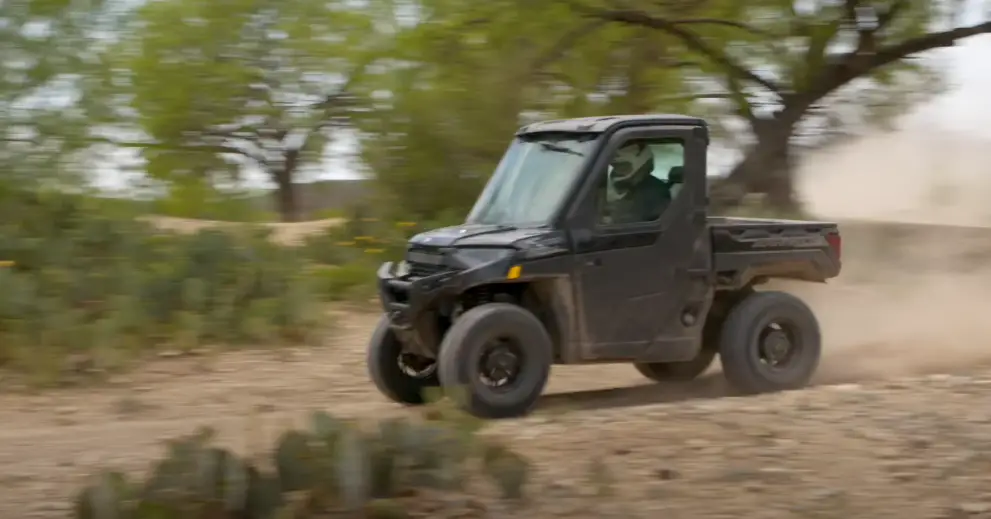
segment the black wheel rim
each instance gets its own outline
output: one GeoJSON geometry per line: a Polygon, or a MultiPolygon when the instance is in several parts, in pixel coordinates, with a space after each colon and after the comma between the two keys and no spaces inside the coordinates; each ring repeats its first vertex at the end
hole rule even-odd
{"type": "Polygon", "coordinates": [[[402,353],[398,356],[397,363],[400,370],[409,377],[417,379],[422,379],[430,377],[436,370],[436,360],[410,353],[402,353]]]}
{"type": "Polygon", "coordinates": [[[509,338],[501,337],[487,342],[484,347],[477,368],[477,378],[486,387],[497,392],[509,392],[519,383],[524,360],[523,350],[517,342],[509,338]]]}
{"type": "Polygon", "coordinates": [[[771,370],[783,370],[791,368],[800,356],[802,346],[796,329],[786,321],[772,321],[762,328],[757,338],[757,355],[760,362],[771,370]]]}

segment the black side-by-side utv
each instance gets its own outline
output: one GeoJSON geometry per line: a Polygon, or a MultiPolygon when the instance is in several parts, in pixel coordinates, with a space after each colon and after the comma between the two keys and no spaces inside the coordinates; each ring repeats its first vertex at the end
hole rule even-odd
{"type": "Polygon", "coordinates": [[[382,393],[398,403],[422,404],[424,387],[458,388],[462,405],[472,414],[493,419],[527,414],[544,390],[552,364],[631,363],[645,376],[656,381],[687,381],[702,374],[719,354],[724,375],[742,394],[799,388],[808,383],[819,363],[821,343],[819,325],[811,310],[797,297],[781,292],[753,289],[772,277],[823,282],[840,274],[840,235],[835,223],[707,216],[706,159],[709,135],[705,121],[675,114],[587,118],[536,123],[520,129],[464,224],[421,233],[410,240],[405,261],[383,263],[377,274],[384,313],[367,349],[369,375],[382,393]],[[645,168],[650,194],[641,196],[618,181],[637,174],[632,168],[645,168]]]}

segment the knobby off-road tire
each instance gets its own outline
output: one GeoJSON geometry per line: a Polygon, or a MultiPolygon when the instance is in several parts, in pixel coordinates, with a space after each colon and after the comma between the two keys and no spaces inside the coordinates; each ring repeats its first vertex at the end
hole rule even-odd
{"type": "Polygon", "coordinates": [[[518,417],[527,414],[534,406],[546,385],[553,360],[553,343],[545,327],[531,312],[519,306],[503,303],[489,303],[470,309],[456,320],[446,334],[440,346],[438,365],[438,374],[442,387],[468,412],[478,417],[492,419],[518,417]],[[503,388],[494,388],[482,381],[481,366],[484,357],[495,344],[513,344],[520,361],[515,381],[503,388]]]}
{"type": "Polygon", "coordinates": [[[745,394],[753,394],[795,389],[806,386],[816,371],[821,357],[821,334],[818,322],[812,311],[803,301],[788,293],[768,291],[753,293],[738,303],[729,313],[723,325],[720,341],[719,353],[724,375],[735,389],[745,394]],[[761,351],[761,335],[773,322],[788,334],[793,348],[792,355],[784,366],[772,367],[763,361],[761,351]]]}
{"type": "Polygon", "coordinates": [[[399,360],[402,353],[402,344],[389,326],[388,316],[383,315],[374,331],[367,348],[366,361],[370,377],[377,388],[382,394],[395,402],[407,405],[420,405],[425,403],[423,392],[426,388],[439,386],[438,378],[436,369],[420,377],[413,376],[402,369],[399,360]]]}

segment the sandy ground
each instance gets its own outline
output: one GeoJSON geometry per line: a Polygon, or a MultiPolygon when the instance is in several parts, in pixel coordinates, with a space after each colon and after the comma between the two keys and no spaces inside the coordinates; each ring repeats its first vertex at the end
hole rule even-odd
{"type": "MultiPolygon", "coordinates": [[[[318,233],[327,228],[343,224],[347,220],[340,218],[326,219],[295,223],[268,223],[258,224],[271,230],[271,239],[277,243],[291,245],[300,244],[307,235],[318,233]]],[[[155,215],[144,219],[161,229],[173,232],[183,232],[192,233],[205,228],[212,228],[239,225],[228,222],[201,220],[155,215]]]]}
{"type": "MultiPolygon", "coordinates": [[[[507,436],[538,465],[528,510],[515,515],[591,517],[861,517],[936,518],[991,517],[991,323],[987,293],[991,288],[990,231],[918,227],[903,229],[846,223],[844,276],[828,286],[786,285],[808,300],[821,318],[827,352],[814,387],[790,393],[731,399],[716,368],[697,382],[676,388],[649,385],[629,366],[555,367],[548,393],[533,417],[494,424],[491,432],[507,436]],[[593,476],[589,464],[599,458],[607,475],[593,476]],[[604,484],[614,491],[613,497],[592,496],[604,484]]],[[[362,352],[376,315],[340,312],[323,347],[277,352],[238,352],[221,356],[162,360],[99,388],[29,395],[0,395],[0,517],[59,517],[67,515],[69,497],[87,474],[103,466],[139,471],[160,451],[162,441],[206,424],[217,428],[223,441],[240,450],[262,450],[281,429],[317,408],[348,416],[375,417],[410,412],[386,401],[368,384],[362,352]]],[[[836,152],[830,169],[821,160],[808,169],[803,188],[821,213],[837,217],[982,225],[984,204],[951,197],[922,198],[933,175],[920,158],[884,167],[894,145],[883,139],[836,152]],[[898,178],[903,191],[857,180],[871,174],[898,178]],[[850,185],[873,191],[850,196],[850,185]]],[[[919,147],[896,147],[908,156],[919,147]]],[[[514,515],[492,509],[491,516],[514,515]]]]}

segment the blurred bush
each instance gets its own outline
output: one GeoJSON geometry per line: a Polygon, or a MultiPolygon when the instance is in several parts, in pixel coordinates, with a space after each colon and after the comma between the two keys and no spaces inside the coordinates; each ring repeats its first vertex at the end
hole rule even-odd
{"type": "MultiPolygon", "coordinates": [[[[371,205],[356,205],[342,212],[345,222],[305,236],[297,247],[280,246],[270,239],[270,229],[263,226],[231,225],[190,232],[171,233],[154,228],[152,220],[137,218],[148,213],[150,204],[100,198],[54,190],[25,190],[0,182],[0,369],[29,374],[46,384],[116,370],[136,357],[155,351],[189,351],[218,346],[308,343],[323,324],[320,301],[351,301],[367,303],[375,299],[375,271],[383,261],[402,259],[408,238],[424,229],[455,223],[458,219],[423,223],[382,219],[371,205]]],[[[241,221],[253,219],[246,212],[241,221]]]]}
{"type": "Polygon", "coordinates": [[[161,348],[187,350],[219,344],[308,342],[320,324],[316,295],[310,290],[305,259],[293,250],[272,244],[263,229],[204,230],[193,234],[162,234],[139,220],[130,207],[85,196],[53,191],[25,191],[6,187],[0,188],[0,260],[8,263],[0,269],[0,367],[58,378],[68,370],[97,373],[113,369],[137,354],[161,348]]]}
{"type": "Polygon", "coordinates": [[[312,413],[309,428],[284,432],[273,448],[271,460],[257,463],[211,444],[213,433],[208,429],[170,442],[165,457],[157,462],[148,478],[137,482],[118,472],[98,474],[79,494],[74,505],[76,519],[165,519],[278,518],[359,517],[378,519],[433,516],[455,501],[444,497],[463,493],[476,482],[470,476],[485,474],[499,497],[515,502],[522,498],[531,470],[529,461],[506,447],[477,435],[481,422],[445,414],[429,421],[384,420],[374,428],[364,428],[322,412],[312,413]]]}
{"type": "Polygon", "coordinates": [[[324,299],[332,301],[358,301],[367,302],[375,298],[375,273],[380,264],[385,261],[402,259],[408,238],[416,232],[417,226],[412,222],[387,222],[374,217],[366,216],[365,212],[351,213],[344,224],[338,227],[330,227],[318,233],[307,236],[300,247],[304,257],[313,263],[310,270],[317,291],[324,299]]]}
{"type": "Polygon", "coordinates": [[[182,182],[175,182],[170,185],[167,195],[151,202],[151,211],[160,215],[184,218],[234,222],[266,222],[278,220],[278,215],[271,211],[263,210],[260,197],[249,192],[222,192],[200,181],[188,181],[182,182]]]}
{"type": "MultiPolygon", "coordinates": [[[[370,263],[377,267],[382,261],[396,261],[402,259],[409,239],[415,234],[431,227],[433,221],[424,226],[412,221],[395,221],[379,218],[371,207],[356,206],[343,213],[345,220],[342,225],[328,228],[305,238],[302,245],[303,254],[310,260],[320,265],[351,266],[350,271],[354,271],[360,263],[367,267],[370,263]]],[[[374,275],[374,267],[369,271],[374,275]]]]}
{"type": "Polygon", "coordinates": [[[312,269],[314,282],[317,292],[325,299],[331,301],[353,301],[357,300],[368,301],[376,295],[374,282],[377,265],[366,261],[357,261],[340,265],[317,265],[312,269]]]}

